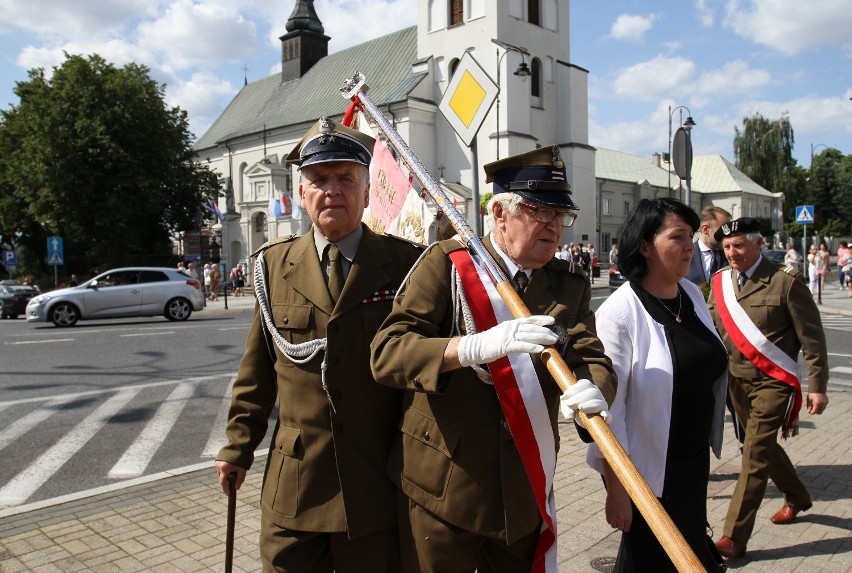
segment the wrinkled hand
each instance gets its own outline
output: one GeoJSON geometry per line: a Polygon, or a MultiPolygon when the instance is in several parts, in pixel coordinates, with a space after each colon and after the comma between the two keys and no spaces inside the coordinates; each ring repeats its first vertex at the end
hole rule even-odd
{"type": "Polygon", "coordinates": [[[593,414],[598,413],[608,424],[611,416],[607,410],[607,403],[599,388],[587,379],[579,379],[576,383],[568,387],[560,399],[560,408],[564,417],[570,421],[574,421],[581,427],[586,428],[576,412],[581,411],[586,414],[593,414]]]}
{"type": "Polygon", "coordinates": [[[553,324],[555,320],[553,316],[535,315],[533,316],[505,321],[481,333],[460,337],[458,345],[458,360],[463,367],[479,364],[489,363],[510,353],[539,353],[543,351],[545,346],[552,345],[558,340],[558,336],[546,327],[553,324]]]}
{"type": "Polygon", "coordinates": [[[228,481],[228,475],[231,473],[236,473],[237,477],[235,483],[235,489],[239,490],[246,476],[247,470],[241,467],[222,461],[216,461],[215,466],[217,474],[217,479],[223,491],[227,496],[230,492],[230,485],[228,481]]]}

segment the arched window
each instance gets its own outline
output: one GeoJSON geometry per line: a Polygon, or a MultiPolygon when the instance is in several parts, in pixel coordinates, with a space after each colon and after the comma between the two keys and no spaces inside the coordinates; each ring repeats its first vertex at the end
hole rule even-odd
{"type": "Polygon", "coordinates": [[[527,0],[528,14],[528,22],[535,25],[541,25],[541,15],[540,0],[527,0]]]}
{"type": "Polygon", "coordinates": [[[464,23],[463,22],[464,11],[463,8],[464,4],[464,0],[449,0],[449,24],[450,26],[464,23]]]}
{"type": "Polygon", "coordinates": [[[455,58],[450,61],[448,72],[448,79],[451,79],[454,74],[460,62],[460,59],[456,58],[455,58]]]}
{"type": "Polygon", "coordinates": [[[531,61],[531,96],[538,98],[542,97],[542,76],[541,63],[538,58],[533,58],[531,61]]]}

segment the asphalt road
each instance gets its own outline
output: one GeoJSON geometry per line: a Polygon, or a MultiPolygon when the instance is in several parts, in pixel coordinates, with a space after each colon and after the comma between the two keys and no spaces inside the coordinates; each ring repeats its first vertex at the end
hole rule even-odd
{"type": "MultiPolygon", "coordinates": [[[[242,352],[251,312],[212,313],[200,312],[184,323],[172,323],[162,319],[136,319],[84,322],[70,329],[58,329],[51,325],[27,324],[23,319],[0,321],[0,485],[0,507],[16,506],[210,461],[224,442],[223,430],[232,380],[242,352]]],[[[830,392],[852,390],[852,317],[823,316],[829,346],[831,374],[830,392]]],[[[596,309],[609,293],[605,290],[595,290],[591,306],[596,309]]]]}

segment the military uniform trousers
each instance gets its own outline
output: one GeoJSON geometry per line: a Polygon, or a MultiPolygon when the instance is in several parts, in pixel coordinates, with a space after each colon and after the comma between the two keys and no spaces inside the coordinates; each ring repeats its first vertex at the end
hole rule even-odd
{"type": "Polygon", "coordinates": [[[752,380],[731,376],[729,380],[729,391],[738,416],[745,426],[745,433],[742,452],[742,468],[732,496],[722,534],[740,543],[747,543],[753,531],[756,515],[764,496],[769,477],[783,494],[787,504],[801,506],[810,504],[811,498],[785,451],[778,442],[779,433],[793,390],[790,386],[780,381],[767,378],[752,380]]]}

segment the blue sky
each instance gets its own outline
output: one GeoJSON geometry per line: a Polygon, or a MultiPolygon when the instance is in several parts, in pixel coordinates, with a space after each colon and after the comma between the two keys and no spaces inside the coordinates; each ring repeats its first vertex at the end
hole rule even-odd
{"type": "MultiPolygon", "coordinates": [[[[746,117],[758,112],[774,120],[788,112],[795,132],[795,157],[807,167],[812,144],[818,153],[827,145],[852,154],[852,13],[847,0],[608,0],[576,0],[571,3],[570,62],[589,70],[590,144],[643,156],[668,150],[669,107],[687,106],[694,119],[693,143],[696,154],[719,153],[733,161],[732,142],[735,128],[746,117]]],[[[5,0],[0,6],[0,108],[5,109],[18,102],[11,89],[35,66],[49,69],[63,61],[63,52],[100,55],[119,66],[129,60],[148,65],[154,78],[167,85],[166,101],[188,111],[193,132],[200,136],[243,84],[245,74],[251,82],[277,70],[280,54],[280,37],[295,0],[78,0],[60,3],[53,0],[5,0]]],[[[333,52],[415,23],[416,0],[316,0],[315,5],[333,52]]],[[[673,114],[673,130],[678,127],[680,109],[673,114]]]]}

